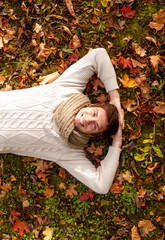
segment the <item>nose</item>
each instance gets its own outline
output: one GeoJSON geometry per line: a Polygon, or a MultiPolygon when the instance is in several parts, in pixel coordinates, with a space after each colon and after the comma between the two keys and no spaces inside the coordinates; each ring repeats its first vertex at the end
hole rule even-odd
{"type": "Polygon", "coordinates": [[[86,119],[86,123],[89,124],[96,122],[95,121],[95,117],[91,115],[88,115],[86,119]]]}

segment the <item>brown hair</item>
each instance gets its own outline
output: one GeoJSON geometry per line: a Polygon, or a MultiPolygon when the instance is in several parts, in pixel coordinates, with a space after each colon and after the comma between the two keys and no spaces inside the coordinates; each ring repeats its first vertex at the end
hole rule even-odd
{"type": "Polygon", "coordinates": [[[112,104],[108,103],[95,103],[97,104],[92,104],[91,107],[100,107],[104,109],[106,113],[108,122],[108,124],[105,131],[101,133],[92,134],[95,138],[95,136],[102,137],[100,136],[111,137],[109,136],[114,135],[117,131],[119,126],[119,122],[118,111],[116,107],[112,104]]]}

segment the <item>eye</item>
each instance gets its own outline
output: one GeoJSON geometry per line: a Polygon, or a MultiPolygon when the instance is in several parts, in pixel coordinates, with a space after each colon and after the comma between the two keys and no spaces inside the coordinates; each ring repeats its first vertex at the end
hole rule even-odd
{"type": "Polygon", "coordinates": [[[95,111],[94,113],[93,111],[93,117],[97,116],[96,115],[95,111]]]}
{"type": "Polygon", "coordinates": [[[96,123],[95,125],[94,123],[93,127],[96,131],[97,128],[96,123]]]}

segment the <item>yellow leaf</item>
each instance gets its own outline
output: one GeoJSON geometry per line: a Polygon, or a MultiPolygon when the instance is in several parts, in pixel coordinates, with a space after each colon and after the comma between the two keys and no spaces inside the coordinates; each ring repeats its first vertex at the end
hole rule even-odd
{"type": "Polygon", "coordinates": [[[137,152],[134,157],[135,160],[137,161],[141,161],[145,160],[145,158],[148,153],[138,154],[137,152]]]}
{"type": "Polygon", "coordinates": [[[162,158],[163,158],[163,155],[159,147],[154,145],[153,146],[152,145],[153,149],[158,156],[162,158]]]}
{"type": "Polygon", "coordinates": [[[147,146],[148,147],[140,148],[140,150],[145,153],[146,153],[150,151],[151,147],[147,146]]]}
{"type": "Polygon", "coordinates": [[[53,228],[48,228],[50,227],[46,226],[46,230],[43,231],[44,238],[42,239],[47,240],[51,240],[53,235],[53,228]]]}
{"type": "Polygon", "coordinates": [[[132,177],[131,173],[127,170],[126,172],[122,174],[124,180],[129,181],[127,182],[132,183],[132,177]]]}
{"type": "Polygon", "coordinates": [[[107,7],[108,3],[108,0],[101,0],[101,3],[103,7],[107,7]]]}
{"type": "Polygon", "coordinates": [[[149,139],[144,139],[143,142],[144,144],[149,143],[151,143],[152,145],[153,140],[149,139]]]}
{"type": "Polygon", "coordinates": [[[133,226],[131,230],[131,239],[134,240],[141,240],[141,237],[139,235],[138,230],[136,226],[133,226]]]}
{"type": "Polygon", "coordinates": [[[122,83],[125,88],[130,87],[131,88],[135,87],[135,80],[132,78],[128,78],[130,77],[126,74],[124,74],[123,79],[119,78],[119,79],[122,83]]]}

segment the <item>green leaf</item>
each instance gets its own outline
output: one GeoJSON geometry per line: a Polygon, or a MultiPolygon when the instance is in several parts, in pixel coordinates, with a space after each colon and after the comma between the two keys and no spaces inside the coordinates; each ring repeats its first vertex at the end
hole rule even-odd
{"type": "Polygon", "coordinates": [[[152,145],[153,149],[158,156],[162,158],[163,158],[163,155],[159,147],[154,145],[153,146],[152,145]]]}
{"type": "Polygon", "coordinates": [[[140,148],[141,151],[145,153],[150,151],[151,147],[149,146],[147,146],[143,148],[140,148]]]}
{"type": "Polygon", "coordinates": [[[149,139],[144,139],[143,142],[144,144],[149,143],[151,143],[152,145],[153,140],[149,139]]]}
{"type": "Polygon", "coordinates": [[[144,153],[140,154],[136,153],[134,157],[135,160],[137,161],[141,161],[145,160],[146,155],[148,155],[148,153],[144,153]]]}
{"type": "Polygon", "coordinates": [[[101,202],[101,206],[104,206],[109,204],[109,201],[102,199],[101,202]]]}

